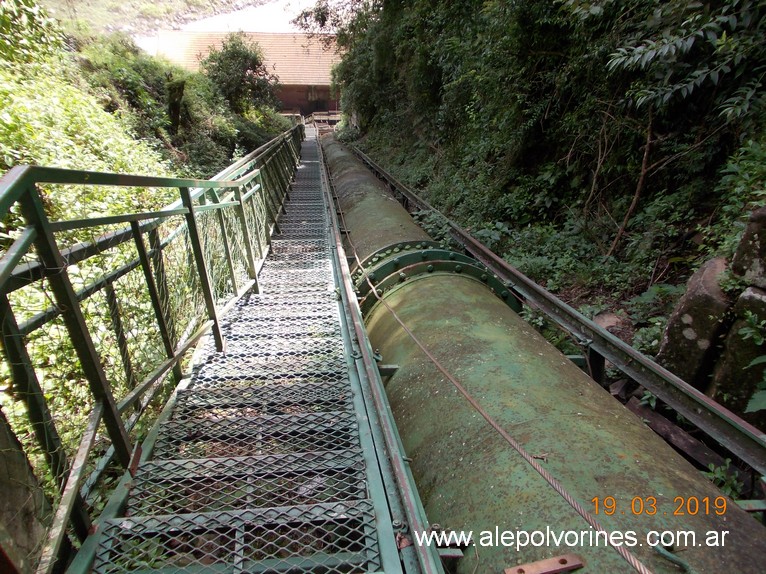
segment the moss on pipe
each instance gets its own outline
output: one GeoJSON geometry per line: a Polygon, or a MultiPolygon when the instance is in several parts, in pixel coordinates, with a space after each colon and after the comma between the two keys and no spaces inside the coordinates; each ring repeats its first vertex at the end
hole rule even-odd
{"type": "MultiPolygon", "coordinates": [[[[387,303],[446,368],[510,435],[514,436],[582,504],[593,511],[592,498],[614,497],[618,508],[611,517],[602,512],[596,517],[608,531],[634,532],[640,546],[631,549],[656,573],[678,573],[678,567],[649,548],[644,538],[650,530],[694,531],[699,545],[676,548],[678,556],[698,574],[728,572],[761,574],[766,550],[766,529],[729,500],[725,517],[715,516],[712,502],[722,494],[692,466],[529,326],[480,282],[460,275],[439,272],[410,278],[382,295],[387,303]],[[702,513],[677,515],[679,499],[702,501],[702,513]],[[729,530],[724,546],[705,547],[706,532],[729,530]],[[709,513],[704,512],[704,498],[710,500],[709,513]]],[[[521,553],[497,543],[490,547],[480,546],[480,531],[566,531],[591,531],[588,525],[549,484],[498,435],[412,341],[383,304],[373,306],[366,319],[371,342],[381,353],[385,363],[400,365],[387,384],[388,396],[429,520],[450,529],[473,530],[479,558],[478,573],[501,572],[507,567],[574,551],[586,559],[585,573],[629,572],[633,570],[611,547],[527,545],[521,553]]],[[[325,150],[351,238],[362,258],[398,241],[428,239],[404,210],[351,155],[335,142],[326,142],[325,150]],[[379,209],[379,217],[370,216],[369,209],[379,209]]],[[[471,548],[457,566],[460,573],[474,573],[477,557],[471,548]]]]}

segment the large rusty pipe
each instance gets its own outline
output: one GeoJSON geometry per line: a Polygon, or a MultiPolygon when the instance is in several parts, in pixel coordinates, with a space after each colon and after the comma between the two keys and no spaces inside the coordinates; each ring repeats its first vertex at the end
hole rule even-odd
{"type": "MultiPolygon", "coordinates": [[[[458,572],[502,573],[505,568],[574,551],[585,559],[584,573],[632,572],[633,568],[612,548],[605,545],[566,501],[478,413],[435,366],[400,325],[392,311],[448,372],[452,374],[506,432],[518,440],[563,486],[567,492],[595,515],[595,497],[600,509],[595,518],[609,532],[622,532],[633,553],[655,573],[677,573],[680,567],[649,546],[657,537],[646,538],[651,532],[694,532],[674,548],[674,557],[698,574],[728,572],[761,574],[766,556],[766,529],[726,498],[726,511],[719,517],[722,493],[640,421],[545,340],[478,279],[454,272],[437,270],[411,276],[404,269],[404,279],[381,294],[386,304],[376,303],[365,317],[370,338],[386,363],[400,366],[385,388],[429,520],[449,529],[472,531],[475,545],[458,564],[458,572]],[[517,552],[518,531],[545,533],[543,545],[528,543],[517,552]],[[568,537],[556,547],[548,532],[557,537],[563,533],[568,537]],[[614,514],[606,515],[604,505],[615,501],[614,514]],[[572,532],[580,533],[578,542],[571,548],[572,532]],[[515,538],[495,539],[505,531],[515,538]],[[718,546],[707,546],[717,536],[718,546]]],[[[391,199],[368,171],[330,138],[323,145],[351,242],[363,260],[395,242],[423,240],[422,230],[415,230],[409,214],[391,199]],[[385,210],[357,217],[358,205],[372,205],[371,195],[385,210]]]]}
{"type": "Polygon", "coordinates": [[[360,259],[365,259],[382,247],[406,240],[418,241],[430,239],[427,233],[418,226],[400,204],[377,179],[370,177],[368,170],[360,171],[358,160],[331,137],[325,136],[323,147],[326,159],[336,182],[343,182],[336,189],[339,205],[346,221],[354,223],[347,231],[360,259]]]}

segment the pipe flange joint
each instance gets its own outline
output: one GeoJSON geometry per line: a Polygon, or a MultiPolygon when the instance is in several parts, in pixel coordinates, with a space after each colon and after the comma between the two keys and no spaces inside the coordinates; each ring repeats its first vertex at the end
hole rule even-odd
{"type": "Polygon", "coordinates": [[[455,259],[449,260],[450,251],[445,250],[429,250],[427,260],[422,260],[419,253],[400,255],[399,266],[394,266],[392,261],[379,263],[372,272],[363,274],[356,285],[361,298],[359,303],[363,316],[367,314],[377,302],[379,297],[383,297],[388,292],[428,275],[441,274],[458,275],[475,281],[489,288],[495,295],[516,312],[520,312],[521,305],[516,297],[512,297],[501,280],[478,262],[464,255],[455,253],[455,259]]]}

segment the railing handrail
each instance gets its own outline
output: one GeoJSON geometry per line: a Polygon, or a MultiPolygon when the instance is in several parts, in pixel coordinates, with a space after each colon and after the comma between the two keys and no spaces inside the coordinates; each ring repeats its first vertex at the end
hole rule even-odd
{"type": "MultiPolygon", "coordinates": [[[[302,126],[294,126],[218,173],[209,180],[135,175],[129,174],[66,169],[27,165],[15,166],[0,178],[0,217],[8,212],[13,204],[29,187],[40,183],[45,184],[92,185],[121,187],[189,188],[192,199],[196,200],[209,189],[226,189],[241,188],[259,176],[258,162],[264,164],[270,160],[269,156],[302,126]],[[236,180],[224,179],[234,176],[236,180]]],[[[96,241],[72,246],[61,253],[71,265],[131,239],[131,229],[127,227],[108,234],[96,241]]],[[[42,266],[38,261],[27,264],[22,264],[7,276],[0,282],[0,292],[9,293],[43,277],[42,266]]],[[[69,220],[73,227],[92,226],[97,217],[80,220],[69,220]],[[73,224],[81,221],[82,225],[73,224]]],[[[182,209],[181,198],[160,209],[157,213],[182,209]]],[[[145,231],[157,225],[150,216],[142,218],[148,220],[141,226],[145,231]]],[[[144,214],[128,213],[119,216],[127,222],[132,221],[131,217],[144,214]]],[[[107,218],[99,224],[108,224],[107,218]]],[[[62,222],[55,222],[62,228],[62,222]]]]}
{"type": "Polygon", "coordinates": [[[223,338],[218,318],[250,285],[257,289],[257,270],[269,250],[271,229],[278,229],[277,217],[289,192],[290,174],[297,164],[303,125],[297,125],[251,152],[209,180],[190,178],[161,177],[32,166],[16,166],[0,178],[0,214],[8,214],[15,203],[20,207],[25,225],[20,225],[16,237],[0,258],[0,319],[6,356],[20,398],[27,403],[28,419],[62,495],[37,572],[52,572],[70,521],[81,540],[91,527],[91,519],[84,501],[114,455],[125,470],[130,467],[132,446],[127,433],[138,421],[173,372],[176,382],[182,377],[181,360],[211,328],[217,350],[223,349],[223,338]],[[94,404],[86,431],[70,465],[27,347],[26,337],[61,315],[82,369],[81,378],[88,382],[94,404]],[[114,289],[121,278],[134,271],[143,271],[142,297],[148,295],[153,311],[147,318],[162,340],[164,357],[154,356],[140,365],[149,372],[136,373],[119,348],[127,382],[127,394],[117,402],[97,348],[103,341],[93,337],[79,305],[101,290],[105,295],[118,346],[126,343],[123,328],[113,322],[122,320],[114,289]],[[181,197],[162,209],[51,222],[45,214],[39,184],[84,185],[119,187],[176,188],[181,197]],[[204,300],[204,312],[197,306],[192,319],[176,330],[177,313],[166,307],[161,295],[169,293],[163,263],[165,248],[188,249],[188,259],[178,265],[192,273],[197,296],[204,300]],[[50,305],[19,324],[8,294],[45,277],[53,295],[50,305]],[[133,240],[135,251],[116,251],[109,268],[95,267],[95,279],[75,290],[66,268],[133,240]],[[121,226],[95,239],[60,249],[53,233],[107,225],[121,226]],[[112,445],[99,460],[88,478],[85,464],[94,445],[95,429],[103,420],[112,445]],[[208,260],[201,239],[209,228],[213,238],[215,265],[208,260]],[[239,242],[235,256],[229,242],[229,233],[239,242]],[[32,262],[23,260],[34,245],[36,257],[32,262]],[[160,237],[160,225],[171,223],[160,237]],[[202,219],[196,219],[209,211],[214,217],[202,219]],[[178,238],[185,237],[185,242],[172,247],[178,238]],[[224,283],[212,284],[213,274],[224,283]],[[169,218],[183,218],[177,224],[169,218]]]}

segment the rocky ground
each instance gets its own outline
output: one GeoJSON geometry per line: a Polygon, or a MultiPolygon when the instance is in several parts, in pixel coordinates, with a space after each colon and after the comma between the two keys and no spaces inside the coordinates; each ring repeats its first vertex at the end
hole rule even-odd
{"type": "Polygon", "coordinates": [[[759,362],[766,351],[760,330],[761,318],[766,317],[766,207],[753,212],[744,235],[732,260],[717,258],[707,262],[689,279],[686,292],[670,317],[657,360],[680,377],[737,413],[743,413],[744,418],[761,429],[766,429],[766,411],[745,412],[752,397],[762,388],[763,368],[759,362]]]}

